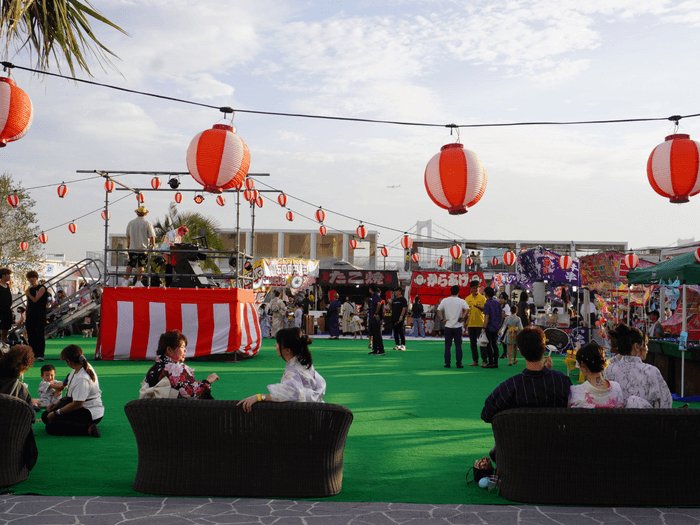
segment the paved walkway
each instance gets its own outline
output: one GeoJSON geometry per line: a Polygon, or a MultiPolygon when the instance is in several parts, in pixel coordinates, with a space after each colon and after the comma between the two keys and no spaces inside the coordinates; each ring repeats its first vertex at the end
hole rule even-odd
{"type": "Polygon", "coordinates": [[[181,525],[250,524],[273,525],[448,525],[456,524],[493,525],[521,524],[526,525],[594,525],[605,524],[628,525],[700,525],[700,509],[603,508],[561,507],[545,507],[506,505],[477,506],[473,505],[434,505],[395,503],[321,502],[251,499],[73,497],[18,496],[0,495],[0,525],[181,525]]]}

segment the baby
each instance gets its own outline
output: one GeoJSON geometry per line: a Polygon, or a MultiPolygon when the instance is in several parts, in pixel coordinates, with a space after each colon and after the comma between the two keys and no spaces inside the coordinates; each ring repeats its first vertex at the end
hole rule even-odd
{"type": "Polygon", "coordinates": [[[61,396],[61,392],[64,388],[62,383],[54,381],[55,377],[55,366],[48,364],[41,367],[41,381],[38,388],[39,399],[37,406],[41,408],[46,408],[50,405],[59,401],[61,396]]]}

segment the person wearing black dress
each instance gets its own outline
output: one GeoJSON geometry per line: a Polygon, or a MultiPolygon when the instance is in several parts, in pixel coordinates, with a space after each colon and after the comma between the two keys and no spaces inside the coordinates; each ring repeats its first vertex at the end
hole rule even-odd
{"type": "Polygon", "coordinates": [[[34,270],[27,272],[26,277],[31,286],[26,290],[27,304],[25,327],[29,345],[32,349],[35,357],[37,361],[44,361],[45,347],[44,331],[46,324],[46,307],[48,296],[46,287],[42,284],[38,283],[38,273],[34,270]]]}

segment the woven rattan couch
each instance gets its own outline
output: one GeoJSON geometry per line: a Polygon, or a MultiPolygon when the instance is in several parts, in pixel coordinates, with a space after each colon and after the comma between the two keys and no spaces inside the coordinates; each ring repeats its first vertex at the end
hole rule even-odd
{"type": "Polygon", "coordinates": [[[345,406],[324,403],[268,402],[256,403],[248,414],[232,400],[140,399],[126,403],[125,411],[136,438],[138,450],[138,466],[133,488],[138,492],[166,495],[309,498],[333,496],[339,493],[342,487],[344,446],[353,415],[345,406]]]}
{"type": "Polygon", "coordinates": [[[497,465],[501,479],[500,496],[521,503],[599,506],[700,506],[700,410],[686,409],[602,409],[524,408],[506,410],[495,415],[492,422],[497,451],[497,465]]]}
{"type": "Polygon", "coordinates": [[[28,466],[29,458],[32,454],[32,448],[35,452],[34,439],[32,432],[32,424],[35,418],[35,412],[25,401],[13,396],[0,394],[0,487],[6,487],[21,482],[28,478],[30,466],[28,466]]]}

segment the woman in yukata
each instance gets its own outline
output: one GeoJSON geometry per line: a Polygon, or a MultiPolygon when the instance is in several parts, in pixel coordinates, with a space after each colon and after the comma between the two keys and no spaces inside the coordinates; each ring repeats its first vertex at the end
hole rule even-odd
{"type": "Polygon", "coordinates": [[[613,346],[620,355],[618,361],[614,361],[607,367],[603,373],[604,378],[619,383],[622,389],[625,401],[625,408],[672,408],[672,397],[669,389],[658,368],[643,362],[647,354],[647,337],[638,329],[622,323],[613,329],[608,331],[613,346]]]}
{"type": "Polygon", "coordinates": [[[243,409],[247,412],[251,411],[254,404],[258,402],[281,402],[285,401],[304,402],[323,402],[323,396],[326,390],[326,383],[323,377],[316,372],[312,364],[312,358],[309,348],[312,341],[309,337],[303,334],[299,328],[286,328],[278,331],[276,337],[276,349],[278,353],[286,362],[286,367],[280,383],[268,385],[269,394],[256,394],[238,402],[236,406],[243,405],[243,409]]]}
{"type": "Polygon", "coordinates": [[[584,383],[572,386],[569,395],[569,407],[594,408],[623,408],[624,398],[621,387],[617,382],[607,380],[601,376],[606,364],[604,349],[597,342],[593,341],[580,348],[576,354],[576,359],[586,379],[584,383]]]}

